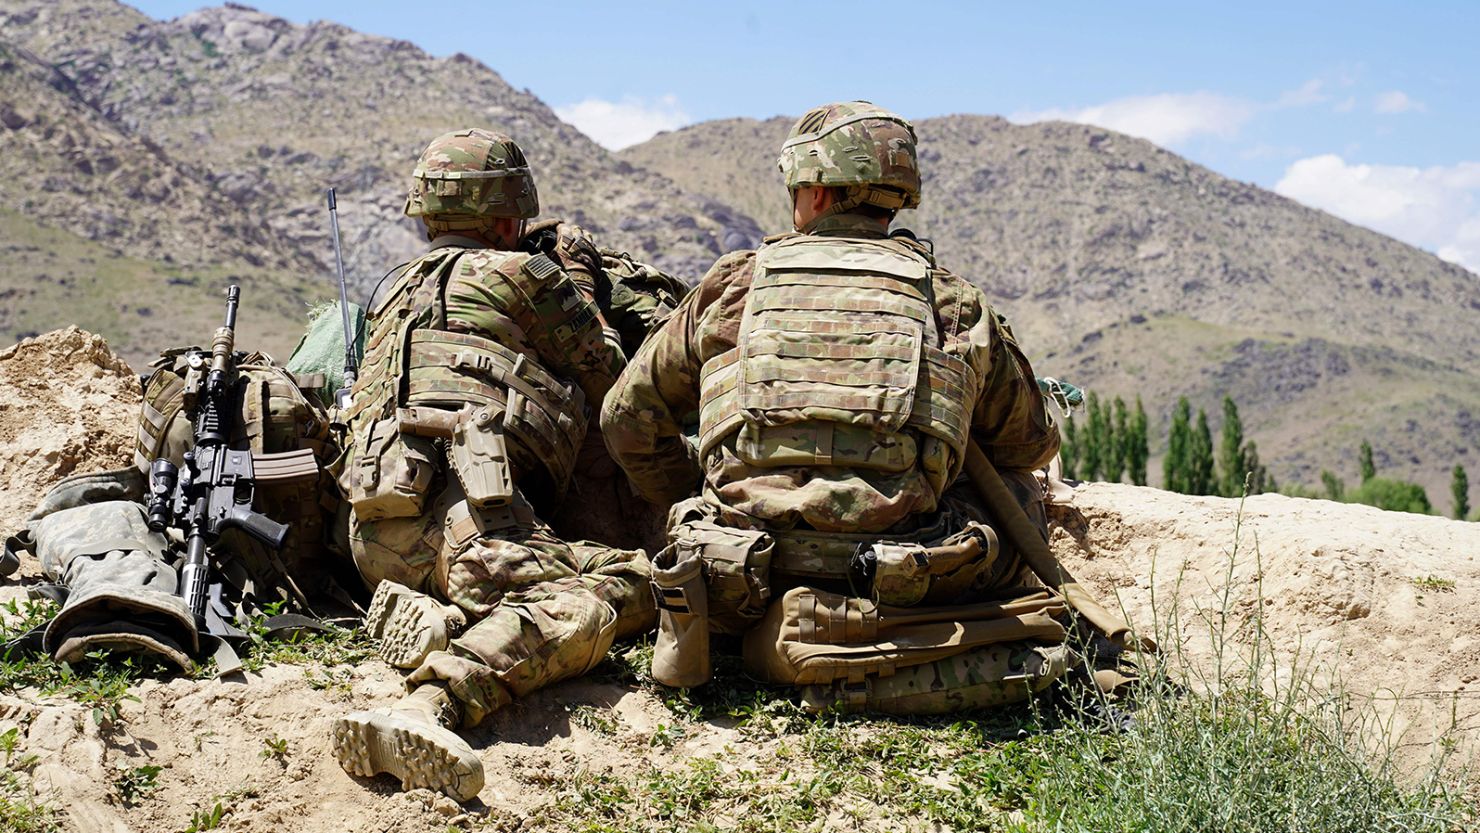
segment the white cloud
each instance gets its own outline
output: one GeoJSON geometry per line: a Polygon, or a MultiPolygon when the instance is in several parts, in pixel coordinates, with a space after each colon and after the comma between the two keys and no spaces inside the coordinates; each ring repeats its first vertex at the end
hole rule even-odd
{"type": "Polygon", "coordinates": [[[1357,100],[1355,96],[1350,96],[1333,107],[1333,111],[1339,113],[1347,113],[1352,111],[1356,108],[1357,100]]]}
{"type": "Polygon", "coordinates": [[[1404,92],[1395,90],[1379,94],[1374,101],[1374,112],[1380,114],[1399,114],[1407,112],[1422,112],[1426,110],[1426,106],[1422,103],[1414,100],[1404,92]]]}
{"type": "Polygon", "coordinates": [[[1334,153],[1302,159],[1291,164],[1275,187],[1276,192],[1412,244],[1435,251],[1439,256],[1480,274],[1480,162],[1462,162],[1455,165],[1424,168],[1401,166],[1350,164],[1334,153]]]}
{"type": "Polygon", "coordinates": [[[1326,84],[1321,78],[1308,80],[1297,89],[1283,93],[1276,102],[1276,107],[1297,107],[1308,106],[1323,103],[1331,98],[1324,91],[1326,84]]]}
{"type": "Polygon", "coordinates": [[[1200,135],[1211,135],[1226,139],[1235,137],[1239,130],[1257,111],[1258,106],[1251,101],[1205,92],[1196,92],[1127,97],[1080,109],[1053,109],[1013,114],[1009,119],[1019,123],[1059,120],[1088,123],[1141,137],[1161,145],[1174,145],[1200,135]]]}
{"type": "Polygon", "coordinates": [[[617,102],[594,98],[554,108],[557,115],[609,150],[617,150],[645,141],[661,131],[677,129],[693,121],[683,109],[674,95],[666,95],[655,99],[628,96],[617,102]]]}

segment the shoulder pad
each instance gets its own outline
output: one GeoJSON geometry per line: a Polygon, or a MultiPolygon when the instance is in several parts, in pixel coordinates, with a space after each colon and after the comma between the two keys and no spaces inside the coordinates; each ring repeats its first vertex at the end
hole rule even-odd
{"type": "Polygon", "coordinates": [[[537,283],[542,284],[554,276],[562,272],[561,266],[544,254],[536,254],[529,257],[522,265],[523,270],[537,283]]]}
{"type": "Polygon", "coordinates": [[[772,244],[789,238],[803,236],[799,233],[794,231],[771,235],[763,238],[763,244],[772,244]]]}

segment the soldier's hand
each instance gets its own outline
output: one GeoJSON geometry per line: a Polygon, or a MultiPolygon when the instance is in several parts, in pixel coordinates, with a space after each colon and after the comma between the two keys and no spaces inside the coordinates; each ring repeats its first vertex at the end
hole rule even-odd
{"type": "Polygon", "coordinates": [[[574,270],[585,272],[595,278],[602,274],[602,259],[599,249],[589,234],[577,224],[556,220],[544,220],[530,226],[525,237],[527,248],[544,253],[558,261],[567,271],[574,270]]]}

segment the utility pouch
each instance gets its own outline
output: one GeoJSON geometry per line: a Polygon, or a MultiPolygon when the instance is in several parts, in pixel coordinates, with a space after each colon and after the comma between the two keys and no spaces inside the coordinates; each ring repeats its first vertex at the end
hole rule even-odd
{"type": "Polygon", "coordinates": [[[467,501],[475,507],[486,508],[507,506],[513,499],[514,487],[509,461],[506,439],[500,423],[501,409],[485,407],[471,413],[465,412],[453,432],[448,452],[448,462],[462,484],[467,501]]]}
{"type": "Polygon", "coordinates": [[[882,543],[874,545],[869,551],[860,554],[866,559],[872,555],[872,571],[871,595],[882,604],[901,606],[913,606],[923,600],[930,587],[929,558],[925,547],[918,544],[889,544],[882,543]]]}
{"type": "Polygon", "coordinates": [[[360,446],[365,450],[353,463],[350,482],[350,504],[359,521],[364,522],[391,518],[420,516],[436,470],[436,450],[432,441],[426,438],[401,433],[394,417],[373,423],[366,441],[360,446]]]}
{"type": "Polygon", "coordinates": [[[704,561],[690,551],[683,551],[675,544],[664,549],[653,561],[652,588],[659,616],[658,628],[651,668],[652,677],[663,685],[674,687],[693,687],[707,682],[712,677],[709,643],[709,606],[704,575],[704,561]]]}
{"type": "Polygon", "coordinates": [[[678,528],[673,546],[680,561],[694,556],[703,560],[710,626],[716,633],[741,634],[763,616],[770,598],[770,566],[775,544],[770,535],[762,531],[731,529],[703,521],[691,521],[678,528]]]}
{"type": "Polygon", "coordinates": [[[921,544],[883,542],[859,548],[853,562],[853,574],[864,579],[870,596],[880,604],[902,607],[914,606],[923,603],[952,604],[973,588],[977,576],[995,564],[1000,549],[997,536],[991,528],[972,521],[967,527],[936,546],[927,547],[921,544]]]}

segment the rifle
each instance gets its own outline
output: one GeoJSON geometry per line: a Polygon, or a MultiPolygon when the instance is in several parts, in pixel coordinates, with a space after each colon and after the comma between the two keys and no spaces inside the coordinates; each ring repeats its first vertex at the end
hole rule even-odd
{"type": "Polygon", "coordinates": [[[183,455],[182,467],[160,457],[151,464],[147,524],[156,533],[174,526],[184,533],[187,557],[181,571],[180,591],[198,625],[216,634],[222,627],[207,619],[207,591],[211,557],[224,531],[238,529],[273,549],[280,550],[290,529],[251,508],[258,483],[287,481],[317,474],[317,466],[310,449],[276,454],[257,454],[228,447],[239,418],[237,365],[244,355],[234,352],[234,331],[240,295],[239,285],[228,288],[225,324],[215,332],[210,351],[194,350],[186,354],[187,370],[184,391],[184,411],[193,423],[193,447],[183,455]]]}

